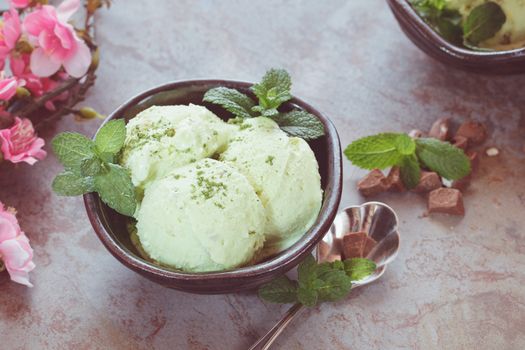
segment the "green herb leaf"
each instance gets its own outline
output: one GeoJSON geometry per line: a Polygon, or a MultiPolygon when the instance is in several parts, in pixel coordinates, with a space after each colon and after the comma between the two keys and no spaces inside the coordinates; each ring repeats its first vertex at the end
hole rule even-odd
{"type": "Polygon", "coordinates": [[[99,194],[102,200],[109,206],[120,213],[127,216],[131,216],[134,214],[136,207],[136,201],[134,188],[130,177],[127,171],[121,166],[113,164],[107,164],[108,171],[95,176],[95,189],[99,194]]]}
{"type": "Polygon", "coordinates": [[[345,297],[350,292],[352,285],[352,281],[350,277],[342,270],[333,267],[333,268],[322,273],[318,275],[319,278],[322,282],[317,291],[318,293],[318,299],[321,301],[336,301],[341,299],[345,297]]]}
{"type": "Polygon", "coordinates": [[[82,160],[80,168],[80,172],[82,176],[94,176],[98,174],[102,171],[102,163],[100,159],[96,156],[93,156],[93,157],[82,160]]]}
{"type": "Polygon", "coordinates": [[[395,145],[398,152],[403,155],[410,155],[414,154],[416,147],[415,140],[406,134],[398,134],[398,135],[395,140],[395,145]]]}
{"type": "Polygon", "coordinates": [[[280,128],[291,136],[299,137],[305,140],[314,140],[324,135],[324,127],[320,120],[312,114],[301,110],[294,110],[287,113],[280,113],[272,119],[280,126],[280,128]]]}
{"type": "Polygon", "coordinates": [[[429,169],[436,172],[441,176],[450,180],[456,180],[466,176],[471,172],[470,162],[468,158],[462,150],[454,146],[449,143],[440,141],[432,138],[421,138],[416,140],[417,147],[416,150],[419,160],[429,169]]]}
{"type": "Polygon", "coordinates": [[[477,44],[494,36],[502,27],[506,20],[506,16],[501,7],[495,2],[490,1],[485,3],[484,3],[477,6],[470,12],[463,25],[464,40],[471,44],[477,45],[477,44]]]}
{"type": "Polygon", "coordinates": [[[82,160],[93,157],[94,155],[94,143],[86,137],[77,133],[64,132],[56,136],[52,141],[53,150],[59,161],[63,164],[65,168],[74,172],[80,175],[80,168],[82,160]]]}
{"type": "Polygon", "coordinates": [[[289,279],[287,276],[283,275],[275,279],[269,283],[262,286],[259,290],[258,294],[260,298],[269,302],[276,303],[292,303],[297,302],[297,283],[289,279]]]}
{"type": "Polygon", "coordinates": [[[283,69],[270,69],[263,77],[261,82],[252,86],[251,89],[258,98],[260,106],[261,106],[265,109],[276,109],[283,103],[291,99],[292,97],[290,92],[291,86],[291,79],[287,71],[283,69]]]}
{"type": "Polygon", "coordinates": [[[402,156],[398,150],[398,140],[402,134],[392,133],[383,133],[378,135],[368,136],[357,140],[348,145],[344,152],[347,158],[355,165],[361,168],[368,169],[381,169],[393,166],[397,164],[401,161],[402,156]]]}
{"type": "Polygon", "coordinates": [[[237,117],[246,118],[256,117],[258,115],[252,109],[255,105],[254,101],[248,96],[234,89],[223,87],[219,87],[208,90],[204,95],[203,100],[204,101],[219,105],[226,109],[237,117]]]}
{"type": "Polygon", "coordinates": [[[96,148],[99,153],[106,153],[115,154],[119,152],[122,147],[123,147],[126,135],[126,130],[125,123],[124,119],[116,119],[110,121],[103,125],[101,129],[98,132],[95,138],[95,142],[96,148]]]}
{"type": "Polygon", "coordinates": [[[55,193],[62,196],[77,196],[86,193],[94,191],[93,178],[89,177],[84,177],[77,174],[71,171],[66,171],[56,176],[52,184],[52,187],[55,193]]]}
{"type": "Polygon", "coordinates": [[[375,263],[369,259],[361,258],[353,258],[351,259],[345,259],[344,263],[346,275],[350,278],[351,281],[358,281],[363,279],[374,273],[377,267],[375,263]]]}
{"type": "Polygon", "coordinates": [[[403,157],[400,166],[400,176],[402,181],[406,188],[410,189],[414,188],[419,184],[420,177],[421,172],[419,163],[415,154],[407,155],[407,156],[403,157]]]}

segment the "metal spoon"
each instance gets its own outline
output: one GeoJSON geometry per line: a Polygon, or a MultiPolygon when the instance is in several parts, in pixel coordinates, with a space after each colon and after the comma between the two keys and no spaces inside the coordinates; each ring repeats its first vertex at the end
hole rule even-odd
{"type": "MultiPolygon", "coordinates": [[[[365,232],[370,237],[374,239],[377,243],[367,256],[367,258],[374,261],[377,266],[376,272],[366,278],[353,283],[353,288],[365,285],[378,279],[384,274],[387,264],[394,260],[398,252],[400,239],[398,231],[398,219],[392,208],[380,202],[368,202],[363,205],[347,207],[342,212],[338,213],[330,229],[317,248],[317,260],[321,262],[332,261],[341,257],[342,250],[341,239],[347,232],[365,232]]],[[[304,307],[299,303],[295,303],[286,313],[268,332],[249,348],[249,350],[267,350],[286,327],[304,307]]]]}

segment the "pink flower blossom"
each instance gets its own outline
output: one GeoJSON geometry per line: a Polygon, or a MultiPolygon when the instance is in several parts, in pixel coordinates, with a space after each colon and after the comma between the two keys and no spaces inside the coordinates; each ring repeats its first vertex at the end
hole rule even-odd
{"type": "Polygon", "coordinates": [[[16,90],[19,83],[18,83],[16,78],[5,78],[0,80],[0,100],[8,101],[9,100],[16,94],[16,90]]]}
{"type": "Polygon", "coordinates": [[[12,281],[31,287],[33,287],[29,280],[29,272],[35,268],[33,261],[33,251],[25,234],[21,230],[14,213],[12,210],[5,210],[4,206],[0,201],[0,258],[3,262],[10,276],[12,281]]]}
{"type": "Polygon", "coordinates": [[[31,1],[32,0],[9,0],[10,5],[16,8],[24,8],[28,7],[31,1]]]}
{"type": "Polygon", "coordinates": [[[0,31],[0,57],[3,61],[7,56],[15,47],[17,42],[21,35],[21,25],[18,13],[13,7],[8,11],[4,12],[2,20],[3,20],[0,31]]]}
{"type": "Polygon", "coordinates": [[[65,0],[56,8],[50,5],[45,5],[26,16],[23,25],[28,34],[32,36],[37,46],[32,52],[30,66],[33,73],[38,76],[43,77],[48,77],[55,73],[63,66],[68,74],[77,78],[82,77],[87,71],[91,62],[91,54],[89,49],[85,42],[78,38],[72,26],[66,22],[72,14],[77,10],[80,4],[80,0],[65,0]]]}
{"type": "Polygon", "coordinates": [[[42,160],[46,156],[46,152],[42,148],[45,143],[43,139],[37,137],[31,122],[29,119],[21,119],[16,116],[14,125],[10,128],[0,130],[1,151],[2,151],[4,159],[11,161],[12,163],[25,162],[32,165],[38,160],[42,160]]]}

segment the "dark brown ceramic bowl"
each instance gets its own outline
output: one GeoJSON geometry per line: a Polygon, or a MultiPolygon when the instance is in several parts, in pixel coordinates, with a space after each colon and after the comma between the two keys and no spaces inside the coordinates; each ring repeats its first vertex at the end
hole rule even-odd
{"type": "Polygon", "coordinates": [[[525,48],[502,51],[498,51],[484,52],[471,50],[453,45],[445,40],[416,13],[407,0],[387,0],[389,5],[399,24],[402,29],[413,43],[430,56],[448,65],[465,70],[481,73],[494,74],[510,74],[525,73],[525,48]]]}
{"type": "MultiPolygon", "coordinates": [[[[129,219],[117,213],[102,202],[97,194],[93,193],[83,195],[87,213],[95,232],[108,250],[124,265],[153,281],[168,287],[188,292],[210,294],[228,293],[252,289],[280,275],[296,266],[315,246],[328,231],[335,217],[340,200],[342,189],[342,177],[341,150],[338,134],[330,120],[304,101],[295,97],[282,107],[286,110],[295,107],[305,110],[317,116],[323,122],[326,132],[325,136],[310,143],[319,164],[322,187],[324,191],[323,205],[316,221],[311,229],[293,246],[276,256],[256,265],[221,272],[199,273],[187,273],[155,265],[143,259],[132,244],[126,226],[129,219]]],[[[128,120],[141,111],[153,105],[182,104],[194,103],[204,105],[223,119],[229,119],[229,113],[214,105],[202,102],[203,94],[211,88],[222,86],[234,88],[251,95],[249,88],[252,84],[242,82],[219,80],[195,80],[175,82],[157,87],[140,94],[122,105],[107,118],[106,122],[111,119],[124,118],[128,120]]]]}

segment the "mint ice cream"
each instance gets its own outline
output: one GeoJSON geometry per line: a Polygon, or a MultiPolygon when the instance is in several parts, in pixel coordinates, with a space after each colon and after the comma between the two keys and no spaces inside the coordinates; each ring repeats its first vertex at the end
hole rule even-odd
{"type": "Polygon", "coordinates": [[[137,215],[137,234],[144,250],[150,258],[162,264],[173,266],[184,270],[197,272],[230,269],[250,262],[263,245],[264,237],[265,212],[260,200],[246,178],[233,167],[212,159],[206,159],[179,168],[163,178],[153,182],[146,188],[143,200],[137,215]]]}
{"type": "Polygon", "coordinates": [[[224,148],[229,138],[231,127],[203,106],[190,104],[189,106],[182,105],[172,106],[153,106],[143,111],[129,121],[126,127],[127,132],[125,144],[121,156],[121,164],[130,170],[133,184],[140,188],[144,188],[149,182],[162,177],[176,168],[210,156],[224,148]]]}
{"type": "Polygon", "coordinates": [[[304,140],[296,137],[288,137],[278,126],[274,121],[268,118],[259,117],[244,120],[230,142],[225,152],[221,154],[220,160],[238,169],[249,181],[259,196],[265,209],[266,215],[265,235],[267,240],[266,249],[268,254],[288,248],[310,228],[315,221],[321,207],[322,195],[318,165],[313,152],[304,140]]]}
{"type": "Polygon", "coordinates": [[[190,105],[186,106],[153,106],[140,113],[128,122],[125,146],[121,155],[121,164],[129,170],[133,183],[144,196],[136,212],[136,234],[142,251],[151,259],[161,264],[193,272],[226,270],[256,262],[291,246],[310,228],[317,218],[322,202],[322,194],[318,166],[314,153],[303,139],[289,136],[271,119],[261,117],[244,119],[230,124],[226,123],[202,106],[190,105]]]}

